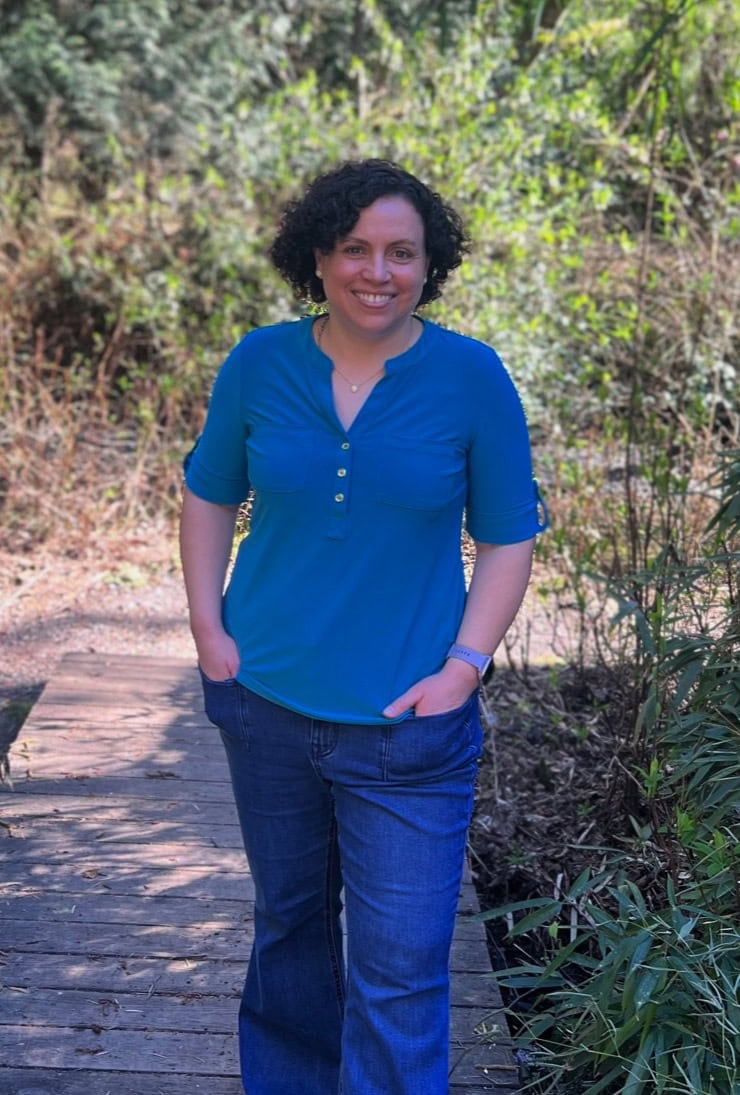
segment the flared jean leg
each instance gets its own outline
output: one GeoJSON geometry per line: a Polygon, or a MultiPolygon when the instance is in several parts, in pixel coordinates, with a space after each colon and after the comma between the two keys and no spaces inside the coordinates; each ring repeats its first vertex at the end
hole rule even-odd
{"type": "MultiPolygon", "coordinates": [[[[211,704],[221,703],[225,710],[208,712],[220,727],[229,764],[242,834],[255,889],[255,935],[239,1015],[239,1044],[243,1086],[248,1095],[334,1095],[338,1088],[345,981],[341,930],[340,873],[333,802],[329,787],[310,763],[305,719],[259,698],[236,684],[231,696],[211,698],[211,704]]],[[[206,703],[215,686],[206,682],[206,703]]]]}
{"type": "MultiPolygon", "coordinates": [[[[357,769],[352,777],[352,758],[343,757],[347,770],[342,778],[337,770],[334,788],[345,894],[348,947],[348,984],[342,1044],[340,1095],[448,1095],[450,990],[449,956],[462,877],[467,831],[471,814],[480,738],[477,708],[469,704],[465,711],[412,720],[384,729],[380,778],[362,778],[357,769]]],[[[323,768],[327,775],[339,765],[341,749],[323,768]]],[[[359,736],[345,738],[346,750],[359,745],[359,736]]]]}

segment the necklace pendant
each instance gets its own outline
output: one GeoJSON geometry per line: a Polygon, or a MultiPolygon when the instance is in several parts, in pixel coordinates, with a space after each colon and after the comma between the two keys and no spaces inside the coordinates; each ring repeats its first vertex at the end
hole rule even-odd
{"type": "Polygon", "coordinates": [[[353,393],[357,392],[359,388],[359,386],[355,384],[350,384],[350,388],[353,393]]]}

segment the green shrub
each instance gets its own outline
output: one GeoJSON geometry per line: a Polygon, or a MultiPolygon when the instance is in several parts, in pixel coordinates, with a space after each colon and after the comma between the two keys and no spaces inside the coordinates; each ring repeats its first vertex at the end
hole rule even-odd
{"type": "Polygon", "coordinates": [[[623,849],[601,850],[606,864],[600,873],[586,869],[562,896],[517,903],[484,914],[487,918],[517,915],[510,938],[534,934],[544,959],[496,974],[501,984],[539,994],[538,1012],[525,1022],[521,1042],[534,1056],[537,1068],[528,1090],[624,1093],[684,1092],[688,1095],[734,1095],[740,1083],[740,839],[740,683],[737,672],[740,625],[735,574],[740,516],[740,451],[723,456],[717,476],[720,503],[707,531],[705,559],[690,568],[662,557],[663,611],[636,615],[644,687],[632,744],[632,772],[640,787],[640,816],[633,819],[636,839],[623,849]],[[707,596],[708,590],[723,591],[723,599],[707,596]]]}

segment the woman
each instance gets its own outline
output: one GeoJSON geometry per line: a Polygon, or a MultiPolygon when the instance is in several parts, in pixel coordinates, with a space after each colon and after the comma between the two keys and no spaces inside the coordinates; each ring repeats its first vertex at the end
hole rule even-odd
{"type": "Polygon", "coordinates": [[[528,581],[534,536],[541,528],[525,423],[517,393],[493,349],[418,318],[415,310],[437,296],[448,272],[460,263],[466,240],[457,214],[415,177],[385,160],[348,163],[314,181],[302,198],[288,206],[271,250],[273,263],[301,297],[327,306],[323,315],[254,330],[231,352],[217,377],[205,429],[187,470],[181,539],[183,565],[208,717],[222,732],[256,895],[255,939],[240,1011],[240,1049],[244,1090],[251,1095],[438,1095],[447,1092],[449,999],[448,962],[481,739],[477,690],[491,657],[520,605],[528,581]],[[254,497],[249,535],[242,542],[226,594],[222,593],[238,507],[252,490],[254,497]],[[460,548],[462,514],[478,551],[467,596],[460,548]],[[347,938],[346,960],[339,923],[344,898],[347,938]]]}

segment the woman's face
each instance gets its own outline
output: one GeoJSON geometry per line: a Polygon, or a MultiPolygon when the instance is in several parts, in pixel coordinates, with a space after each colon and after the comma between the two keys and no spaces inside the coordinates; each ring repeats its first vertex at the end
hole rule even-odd
{"type": "Polygon", "coordinates": [[[333,323],[341,326],[346,334],[364,338],[384,338],[401,330],[419,301],[427,274],[429,262],[426,252],[423,221],[413,205],[401,195],[387,195],[362,210],[357,222],[347,236],[338,240],[330,254],[315,252],[317,270],[322,279],[333,323]]]}

